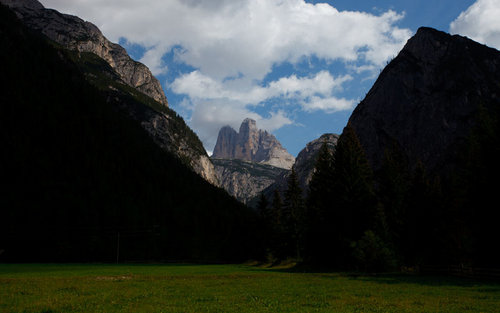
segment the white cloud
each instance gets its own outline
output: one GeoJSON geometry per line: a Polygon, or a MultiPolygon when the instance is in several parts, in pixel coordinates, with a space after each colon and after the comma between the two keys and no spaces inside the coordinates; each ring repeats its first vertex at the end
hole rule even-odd
{"type": "Polygon", "coordinates": [[[224,99],[232,101],[237,101],[245,105],[247,104],[256,105],[266,100],[277,97],[282,97],[286,99],[295,99],[300,100],[314,95],[329,96],[335,91],[342,90],[342,84],[352,79],[351,75],[345,75],[335,78],[327,71],[322,71],[311,77],[297,77],[295,74],[288,77],[283,77],[278,80],[271,82],[266,86],[250,85],[248,83],[238,84],[241,79],[235,79],[223,82],[216,81],[212,78],[201,73],[197,70],[181,76],[174,81],[170,87],[175,93],[188,95],[190,98],[201,99],[224,99]]]}
{"type": "Polygon", "coordinates": [[[339,111],[348,110],[353,108],[356,102],[354,100],[350,100],[343,98],[330,97],[324,98],[313,96],[301,102],[302,107],[307,111],[314,111],[321,110],[326,112],[331,113],[339,111]]]}
{"type": "Polygon", "coordinates": [[[183,102],[183,107],[191,107],[193,112],[190,124],[199,135],[207,148],[211,150],[215,143],[220,126],[229,125],[236,129],[244,118],[250,117],[256,120],[260,128],[272,131],[294,123],[283,110],[272,111],[269,118],[264,118],[258,114],[248,109],[248,104],[257,105],[261,102],[274,98],[279,98],[282,106],[286,106],[290,102],[299,104],[306,112],[321,110],[329,113],[338,111],[351,109],[354,105],[355,101],[335,97],[333,93],[342,89],[342,84],[353,79],[348,75],[333,77],[328,71],[322,71],[311,77],[298,77],[294,75],[271,82],[266,86],[254,86],[250,89],[239,90],[233,86],[237,79],[226,82],[219,82],[197,71],[193,71],[178,78],[172,83],[171,89],[176,93],[189,95],[190,103],[183,102]]]}
{"type": "Polygon", "coordinates": [[[271,71],[273,65],[284,61],[297,62],[301,56],[314,54],[320,58],[335,60],[363,60],[370,64],[381,65],[389,58],[396,54],[411,34],[409,30],[396,27],[395,24],[404,16],[393,11],[388,11],[378,16],[361,12],[340,11],[327,4],[312,4],[299,0],[263,0],[217,1],[149,0],[137,1],[109,0],[105,2],[101,0],[41,0],[45,5],[78,15],[95,23],[113,42],[123,37],[131,42],[139,44],[149,49],[143,61],[157,72],[162,69],[160,57],[177,45],[184,47],[183,52],[178,54],[179,60],[199,69],[203,73],[217,80],[241,74],[250,79],[261,79],[271,71]]]}
{"type": "Polygon", "coordinates": [[[163,49],[159,49],[155,47],[155,48],[150,49],[144,53],[143,57],[139,60],[142,63],[146,64],[154,75],[159,75],[164,74],[167,72],[168,68],[164,63],[162,59],[163,55],[164,54],[163,49]]]}
{"type": "Polygon", "coordinates": [[[457,19],[450,24],[450,32],[454,34],[458,34],[466,36],[474,40],[496,48],[500,49],[500,0],[478,0],[466,10],[459,15],[457,19]]]}
{"type": "Polygon", "coordinates": [[[117,42],[121,38],[145,48],[146,52],[140,61],[146,64],[154,74],[164,74],[168,69],[161,59],[166,53],[173,52],[175,61],[187,64],[196,70],[177,76],[170,87],[173,92],[187,96],[180,105],[192,113],[189,122],[207,148],[212,149],[220,127],[228,124],[237,128],[245,117],[255,118],[261,127],[271,131],[293,122],[290,116],[282,110],[291,104],[305,112],[321,110],[328,113],[352,109],[355,101],[338,96],[346,83],[354,78],[346,73],[336,76],[325,70],[315,72],[303,77],[288,74],[284,76],[271,75],[274,66],[286,62],[296,64],[311,56],[330,63],[338,61],[354,74],[374,72],[381,67],[401,49],[412,32],[408,29],[400,28],[396,25],[405,15],[390,10],[377,15],[362,12],[340,11],[326,3],[311,4],[301,0],[139,0],[41,0],[45,6],[55,8],[62,12],[77,15],[96,24],[110,40],[117,42]],[[280,107],[272,106],[264,117],[251,110],[271,99],[280,99],[280,107]],[[270,83],[263,83],[264,78],[273,77],[270,83]]]}

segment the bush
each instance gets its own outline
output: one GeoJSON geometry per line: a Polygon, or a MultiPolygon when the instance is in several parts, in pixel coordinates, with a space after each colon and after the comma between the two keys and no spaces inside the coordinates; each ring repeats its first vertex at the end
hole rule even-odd
{"type": "Polygon", "coordinates": [[[359,270],[367,272],[372,272],[387,271],[396,268],[397,264],[394,252],[392,250],[383,240],[372,231],[370,230],[365,231],[361,239],[351,244],[352,251],[354,260],[359,270]]]}

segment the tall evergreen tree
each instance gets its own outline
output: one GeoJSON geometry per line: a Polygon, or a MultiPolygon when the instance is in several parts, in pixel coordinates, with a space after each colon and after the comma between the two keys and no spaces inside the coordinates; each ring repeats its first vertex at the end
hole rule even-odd
{"type": "Polygon", "coordinates": [[[257,211],[262,219],[266,221],[269,221],[270,219],[270,214],[271,214],[269,206],[269,202],[264,193],[261,193],[259,198],[259,202],[257,204],[257,211]]]}
{"type": "Polygon", "coordinates": [[[291,245],[294,249],[295,256],[300,260],[304,245],[305,227],[306,229],[305,206],[302,194],[302,190],[299,185],[298,178],[293,167],[291,173],[288,179],[287,189],[285,192],[284,206],[283,207],[286,220],[286,232],[290,237],[291,241],[291,245]]]}
{"type": "Polygon", "coordinates": [[[360,238],[365,231],[373,229],[376,223],[377,211],[377,204],[373,184],[373,178],[372,171],[362,147],[357,137],[353,128],[348,124],[345,128],[338,142],[333,160],[333,184],[332,193],[335,203],[332,214],[333,226],[336,233],[334,240],[337,250],[337,258],[338,265],[346,265],[350,258],[350,244],[360,238]]]}
{"type": "Polygon", "coordinates": [[[289,244],[288,237],[286,231],[286,227],[287,223],[286,216],[284,210],[284,206],[282,198],[280,193],[278,189],[274,189],[271,209],[271,213],[269,217],[271,226],[271,232],[270,245],[269,250],[273,257],[281,260],[287,257],[287,253],[289,244]]]}
{"type": "Polygon", "coordinates": [[[333,227],[332,208],[335,204],[332,197],[333,179],[333,153],[328,147],[325,141],[321,147],[316,158],[315,169],[311,180],[309,184],[309,190],[307,200],[306,213],[307,223],[305,252],[307,261],[311,263],[322,264],[331,259],[331,249],[326,248],[325,243],[330,241],[333,236],[333,227]]]}
{"type": "Polygon", "coordinates": [[[283,220],[283,202],[281,196],[281,195],[278,189],[275,189],[273,192],[272,206],[271,210],[270,218],[275,229],[276,228],[282,228],[283,220]]]}
{"type": "Polygon", "coordinates": [[[339,221],[342,225],[341,229],[348,238],[355,239],[362,235],[365,230],[373,228],[374,218],[376,211],[376,200],[374,191],[372,171],[367,159],[365,153],[353,128],[348,124],[339,139],[336,151],[333,161],[334,192],[337,204],[339,205],[338,214],[341,217],[339,221]]]}
{"type": "Polygon", "coordinates": [[[272,208],[269,207],[269,202],[264,194],[265,193],[261,193],[256,207],[260,222],[259,225],[262,228],[260,232],[258,232],[258,236],[257,240],[261,243],[261,253],[264,253],[266,255],[261,255],[261,257],[268,256],[271,251],[272,242],[273,238],[273,229],[272,208]]]}

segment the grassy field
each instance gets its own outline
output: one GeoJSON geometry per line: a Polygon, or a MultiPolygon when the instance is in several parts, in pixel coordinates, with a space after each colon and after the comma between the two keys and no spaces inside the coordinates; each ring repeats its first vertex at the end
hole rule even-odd
{"type": "Polygon", "coordinates": [[[82,265],[64,264],[0,264],[0,312],[217,312],[417,312],[500,312],[500,283],[471,281],[462,279],[397,275],[358,276],[336,273],[303,273],[286,270],[270,269],[241,265],[118,265],[86,264],[82,265]]]}

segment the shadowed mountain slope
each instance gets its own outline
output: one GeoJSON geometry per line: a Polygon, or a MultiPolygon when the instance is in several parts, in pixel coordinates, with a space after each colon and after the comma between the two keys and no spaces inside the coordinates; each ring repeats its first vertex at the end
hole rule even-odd
{"type": "Polygon", "coordinates": [[[119,83],[99,89],[95,80],[89,84],[88,75],[101,72],[103,79],[113,73],[91,55],[81,54],[56,46],[38,33],[24,27],[10,10],[0,4],[0,69],[0,136],[3,146],[0,156],[0,177],[3,188],[0,200],[0,260],[5,261],[79,261],[154,260],[242,260],[252,255],[254,214],[228,195],[225,191],[206,182],[182,163],[176,156],[160,148],[155,141],[131,115],[129,108],[134,108],[138,114],[147,114],[153,109],[143,103],[141,94],[135,94],[119,83]],[[88,62],[74,62],[80,58],[88,58],[88,62]]]}

